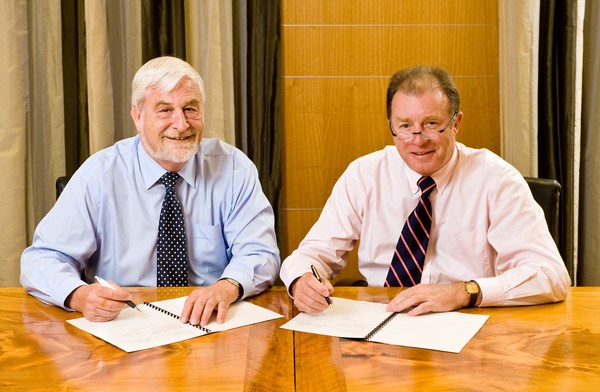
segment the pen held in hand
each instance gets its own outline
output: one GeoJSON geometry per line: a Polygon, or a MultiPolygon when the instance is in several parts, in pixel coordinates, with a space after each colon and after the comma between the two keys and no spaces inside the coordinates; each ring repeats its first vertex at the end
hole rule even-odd
{"type": "MultiPolygon", "coordinates": [[[[95,276],[95,279],[101,286],[109,288],[116,290],[116,288],[102,278],[98,276],[95,276]]],[[[130,300],[126,301],[124,301],[128,306],[141,312],[141,310],[137,307],[135,303],[130,300]]]]}
{"type": "MultiPolygon", "coordinates": [[[[314,265],[311,265],[311,269],[313,274],[317,280],[321,283],[323,283],[323,282],[317,270],[314,265]]],[[[325,298],[329,306],[332,307],[332,302],[329,296],[326,296],[325,298]]]]}

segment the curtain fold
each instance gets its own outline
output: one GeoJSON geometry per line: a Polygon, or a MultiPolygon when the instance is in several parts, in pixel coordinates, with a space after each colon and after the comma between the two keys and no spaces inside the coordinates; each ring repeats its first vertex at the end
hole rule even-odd
{"type": "Polygon", "coordinates": [[[0,3],[0,46],[3,54],[0,58],[0,65],[3,70],[0,76],[0,82],[4,89],[1,99],[0,112],[0,179],[4,185],[0,191],[4,207],[0,213],[0,219],[3,223],[0,230],[0,286],[19,286],[20,255],[30,239],[38,216],[43,215],[52,206],[54,199],[54,178],[64,172],[64,137],[63,133],[62,76],[60,15],[60,3],[41,0],[15,0],[0,3]]]}
{"type": "Polygon", "coordinates": [[[537,176],[538,168],[537,140],[538,116],[537,106],[538,58],[539,6],[539,0],[525,0],[516,2],[504,0],[499,0],[499,69],[500,89],[501,153],[502,157],[520,171],[523,176],[537,176]]]}
{"type": "Polygon", "coordinates": [[[266,2],[256,0],[247,2],[247,82],[245,98],[248,106],[247,113],[247,131],[248,155],[257,166],[263,189],[276,214],[276,229],[279,243],[282,241],[280,214],[282,138],[281,121],[281,75],[280,28],[281,20],[279,0],[266,2]]]}
{"type": "Polygon", "coordinates": [[[600,109],[600,56],[600,2],[589,0],[585,5],[584,47],[582,116],[581,193],[581,210],[579,237],[579,247],[577,275],[577,281],[579,285],[588,286],[600,286],[600,241],[598,241],[598,223],[600,219],[600,167],[600,161],[597,154],[600,149],[600,109]]]}
{"type": "Polygon", "coordinates": [[[6,223],[0,232],[0,286],[18,286],[20,254],[31,241],[34,229],[55,201],[54,183],[59,176],[70,175],[94,152],[136,132],[129,115],[131,79],[143,62],[160,55],[172,55],[186,60],[186,50],[190,50],[190,63],[202,71],[208,93],[207,136],[216,136],[236,145],[236,132],[241,140],[241,147],[256,164],[264,190],[277,214],[281,184],[280,73],[280,1],[210,0],[199,2],[191,0],[136,0],[118,1],[96,0],[13,0],[0,2],[0,48],[4,54],[0,59],[3,70],[0,81],[5,88],[0,109],[0,179],[7,185],[0,192],[7,207],[0,212],[0,219],[6,223]]]}
{"type": "Polygon", "coordinates": [[[248,152],[248,99],[248,64],[247,60],[248,54],[248,4],[247,0],[233,0],[233,61],[234,89],[235,139],[237,147],[246,153],[248,152]]]}
{"type": "Polygon", "coordinates": [[[62,49],[61,38],[61,17],[59,3],[41,0],[28,1],[29,59],[29,102],[30,106],[28,131],[27,176],[28,233],[34,233],[36,218],[42,216],[54,205],[55,195],[55,179],[64,173],[64,111],[62,78],[63,74],[61,56],[62,49]]]}
{"type": "Polygon", "coordinates": [[[87,82],[85,27],[85,12],[83,0],[61,0],[62,34],[61,40],[62,44],[62,50],[64,105],[65,165],[65,171],[62,175],[72,175],[75,171],[89,156],[89,145],[88,128],[89,130],[87,82]]]}
{"type": "Polygon", "coordinates": [[[112,82],[112,90],[114,114],[114,141],[133,136],[137,133],[130,115],[131,103],[131,84],[133,77],[142,64],[141,11],[141,1],[108,1],[106,5],[108,20],[108,44],[110,55],[110,70],[112,82]]]}
{"type": "Polygon", "coordinates": [[[0,58],[0,67],[4,70],[0,74],[0,82],[4,89],[0,99],[0,165],[0,180],[4,186],[0,187],[0,197],[5,208],[0,209],[0,221],[4,223],[0,230],[0,286],[14,286],[18,285],[20,255],[27,241],[26,224],[27,220],[26,202],[26,169],[25,160],[27,148],[28,116],[29,105],[28,46],[28,9],[26,0],[20,0],[9,2],[0,2],[0,44],[3,54],[0,58]]]}
{"type": "Polygon", "coordinates": [[[233,41],[233,13],[231,1],[209,0],[200,2],[193,0],[185,0],[185,10],[186,52],[188,61],[199,73],[203,78],[206,96],[205,109],[205,137],[216,137],[234,145],[236,144],[235,133],[236,121],[235,117],[233,59],[234,54],[233,41]]]}
{"type": "Polygon", "coordinates": [[[144,63],[153,58],[165,55],[169,55],[186,60],[184,0],[141,0],[142,20],[142,62],[144,63]]]}
{"type": "Polygon", "coordinates": [[[580,28],[578,24],[582,1],[572,0],[560,2],[541,1],[540,24],[540,61],[538,144],[539,168],[539,176],[558,180],[562,186],[559,248],[574,284],[576,283],[578,236],[580,149],[581,61],[581,53],[576,50],[581,39],[580,28]]]}
{"type": "Polygon", "coordinates": [[[87,0],[85,4],[87,77],[89,126],[89,149],[91,154],[110,146],[119,140],[137,134],[130,115],[131,81],[136,71],[142,64],[141,3],[137,1],[128,1],[118,2],[102,0],[87,0]]]}
{"type": "Polygon", "coordinates": [[[85,4],[86,39],[86,54],[88,91],[89,139],[90,155],[113,144],[115,140],[115,127],[113,101],[112,76],[111,71],[108,32],[108,20],[106,0],[87,0],[85,4]]]}

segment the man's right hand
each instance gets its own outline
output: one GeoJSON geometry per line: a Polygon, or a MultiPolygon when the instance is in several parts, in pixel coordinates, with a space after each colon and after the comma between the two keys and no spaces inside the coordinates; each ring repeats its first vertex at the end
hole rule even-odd
{"type": "Polygon", "coordinates": [[[120,311],[128,306],[123,301],[131,300],[131,295],[115,284],[111,282],[116,289],[101,286],[97,283],[80,286],[69,295],[65,301],[66,306],[82,313],[86,319],[96,322],[101,322],[113,320],[119,315],[120,311]]]}
{"type": "Polygon", "coordinates": [[[294,303],[298,310],[307,313],[319,313],[326,309],[329,306],[325,298],[333,293],[334,289],[330,282],[323,278],[323,283],[319,282],[311,272],[308,272],[304,274],[294,282],[293,282],[290,290],[294,298],[294,303]]]}

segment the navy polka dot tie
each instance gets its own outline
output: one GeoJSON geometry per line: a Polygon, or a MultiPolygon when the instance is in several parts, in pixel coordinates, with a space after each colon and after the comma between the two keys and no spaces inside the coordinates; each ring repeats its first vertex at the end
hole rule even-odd
{"type": "Polygon", "coordinates": [[[421,177],[418,184],[422,192],[419,202],[408,218],[403,228],[394,253],[389,271],[385,282],[385,286],[399,286],[406,287],[413,286],[420,283],[426,252],[428,246],[432,217],[431,202],[429,196],[436,186],[435,181],[430,177],[421,177]]]}
{"type": "Polygon", "coordinates": [[[157,246],[157,286],[161,287],[168,286],[188,286],[188,259],[183,212],[175,190],[175,186],[180,178],[179,174],[174,172],[167,172],[160,179],[161,183],[166,186],[166,192],[161,211],[159,223],[159,228],[157,246]]]}

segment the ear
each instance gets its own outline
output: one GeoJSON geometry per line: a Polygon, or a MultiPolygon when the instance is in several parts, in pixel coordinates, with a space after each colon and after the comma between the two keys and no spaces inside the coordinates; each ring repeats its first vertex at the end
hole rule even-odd
{"type": "Polygon", "coordinates": [[[141,113],[136,106],[132,106],[131,111],[130,113],[138,133],[140,133],[142,129],[142,124],[143,122],[141,118],[141,113]]]}
{"type": "Polygon", "coordinates": [[[455,122],[453,126],[453,132],[455,136],[459,131],[463,116],[463,112],[458,112],[456,116],[455,122]]]}

